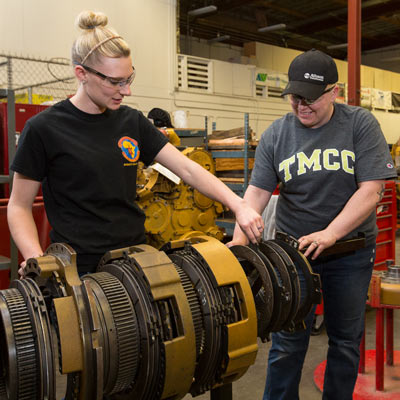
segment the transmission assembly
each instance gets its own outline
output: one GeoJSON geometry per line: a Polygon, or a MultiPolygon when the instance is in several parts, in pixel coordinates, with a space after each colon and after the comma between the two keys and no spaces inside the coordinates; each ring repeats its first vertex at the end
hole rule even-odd
{"type": "Polygon", "coordinates": [[[204,235],[168,243],[159,250],[148,245],[140,245],[108,252],[103,257],[95,273],[79,277],[76,266],[76,253],[65,244],[51,244],[44,256],[27,260],[25,279],[13,281],[9,289],[0,291],[0,340],[1,350],[0,399],[55,399],[57,370],[67,377],[65,399],[133,399],[137,400],[182,399],[188,392],[195,396],[239,379],[255,361],[257,350],[257,336],[266,340],[272,331],[302,329],[304,317],[321,298],[319,276],[313,273],[305,257],[286,240],[270,240],[253,247],[235,246],[229,249],[218,240],[204,235]]]}

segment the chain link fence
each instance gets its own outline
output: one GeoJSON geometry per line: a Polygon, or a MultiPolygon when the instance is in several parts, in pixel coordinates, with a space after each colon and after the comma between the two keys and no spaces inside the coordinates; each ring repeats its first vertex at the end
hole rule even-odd
{"type": "Polygon", "coordinates": [[[41,104],[51,104],[67,97],[75,93],[77,84],[72,71],[70,60],[63,58],[58,58],[44,59],[0,54],[0,88],[11,89],[15,91],[16,102],[20,103],[41,104]]]}

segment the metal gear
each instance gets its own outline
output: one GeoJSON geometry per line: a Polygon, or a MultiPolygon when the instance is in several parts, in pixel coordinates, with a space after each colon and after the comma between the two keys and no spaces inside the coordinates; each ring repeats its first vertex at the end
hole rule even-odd
{"type": "MultiPolygon", "coordinates": [[[[92,273],[83,277],[84,280],[92,280],[96,282],[103,292],[106,298],[112,314],[113,325],[107,335],[115,331],[116,341],[115,340],[116,348],[109,348],[110,368],[105,372],[108,377],[104,393],[109,395],[125,390],[133,381],[137,372],[139,361],[139,335],[136,315],[131,301],[128,294],[123,286],[117,278],[110,274],[105,272],[92,273]]],[[[99,305],[99,309],[104,308],[104,303],[99,305]]]]}
{"type": "Polygon", "coordinates": [[[1,335],[0,340],[2,351],[2,364],[3,370],[1,375],[5,377],[4,381],[7,394],[9,400],[27,400],[38,399],[38,360],[35,345],[34,332],[28,308],[22,295],[17,289],[0,290],[0,297],[1,335]]]}

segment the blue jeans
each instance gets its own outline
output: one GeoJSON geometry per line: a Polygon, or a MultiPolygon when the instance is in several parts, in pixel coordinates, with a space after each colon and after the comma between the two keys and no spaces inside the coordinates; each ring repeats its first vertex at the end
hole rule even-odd
{"type": "MultiPolygon", "coordinates": [[[[324,320],[329,341],[322,399],[327,400],[351,400],[358,373],[358,369],[360,353],[359,348],[364,329],[365,308],[368,288],[372,273],[375,256],[375,244],[341,257],[328,257],[311,263],[314,272],[319,273],[321,277],[324,306],[324,320]]],[[[263,400],[294,400],[299,399],[299,386],[303,364],[308,347],[315,307],[306,318],[306,330],[292,333],[282,332],[272,333],[272,345],[269,352],[267,376],[263,400]]]]}

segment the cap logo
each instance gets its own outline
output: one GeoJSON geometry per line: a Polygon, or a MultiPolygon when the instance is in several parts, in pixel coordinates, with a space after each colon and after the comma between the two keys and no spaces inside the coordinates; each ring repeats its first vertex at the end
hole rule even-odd
{"type": "Polygon", "coordinates": [[[304,75],[305,80],[306,79],[315,80],[323,82],[324,80],[324,76],[319,75],[315,74],[311,74],[306,72],[304,75]]]}

